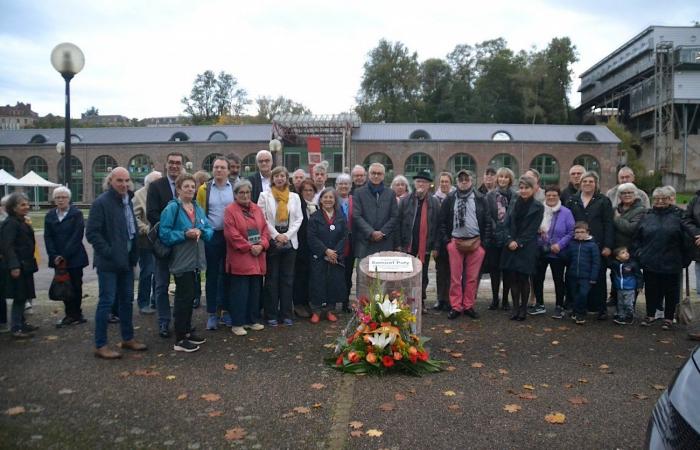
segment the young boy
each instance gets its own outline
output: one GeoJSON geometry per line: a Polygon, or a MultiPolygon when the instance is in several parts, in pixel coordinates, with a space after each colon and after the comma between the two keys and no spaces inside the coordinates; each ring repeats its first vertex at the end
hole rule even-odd
{"type": "Polygon", "coordinates": [[[635,295],[636,291],[642,288],[643,284],[643,279],[641,271],[638,265],[635,261],[630,260],[630,255],[627,247],[619,247],[614,250],[615,259],[610,264],[612,275],[613,283],[617,291],[617,313],[613,321],[617,324],[622,325],[633,324],[635,295]]]}
{"type": "Polygon", "coordinates": [[[577,221],[574,226],[574,238],[563,252],[563,256],[567,263],[567,284],[568,292],[574,303],[574,314],[572,318],[577,325],[584,325],[587,309],[587,297],[592,285],[596,283],[600,267],[600,257],[598,247],[589,232],[588,224],[583,221],[577,221]]]}

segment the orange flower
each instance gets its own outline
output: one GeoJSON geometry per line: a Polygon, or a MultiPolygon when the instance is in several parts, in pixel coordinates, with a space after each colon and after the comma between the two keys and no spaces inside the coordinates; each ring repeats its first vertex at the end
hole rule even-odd
{"type": "Polygon", "coordinates": [[[402,354],[400,352],[396,351],[393,354],[393,356],[394,360],[398,360],[397,361],[402,359],[402,354]]]}
{"type": "Polygon", "coordinates": [[[418,354],[418,350],[414,346],[410,346],[408,351],[410,355],[415,356],[418,354]]]}
{"type": "Polygon", "coordinates": [[[348,353],[348,359],[349,359],[351,363],[356,363],[360,361],[360,357],[359,356],[355,351],[352,351],[348,353]]]}
{"type": "Polygon", "coordinates": [[[370,335],[366,334],[363,337],[363,339],[366,344],[370,344],[371,343],[370,338],[369,340],[370,335]]]}
{"type": "Polygon", "coordinates": [[[386,367],[388,368],[393,366],[394,364],[394,360],[389,356],[383,356],[382,359],[382,364],[386,367]]]}
{"type": "Polygon", "coordinates": [[[368,363],[373,364],[377,362],[377,358],[375,354],[371,352],[366,355],[366,359],[368,363]]]}

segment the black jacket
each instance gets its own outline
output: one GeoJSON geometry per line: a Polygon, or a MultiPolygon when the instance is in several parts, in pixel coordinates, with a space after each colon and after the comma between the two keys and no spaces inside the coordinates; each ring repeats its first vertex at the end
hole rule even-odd
{"type": "Polygon", "coordinates": [[[160,221],[160,216],[162,212],[168,204],[173,198],[173,194],[170,185],[170,181],[167,175],[149,184],[147,195],[146,213],[148,222],[153,226],[160,221]]]}
{"type": "Polygon", "coordinates": [[[569,183],[566,188],[565,188],[561,191],[560,198],[562,205],[566,205],[570,198],[576,194],[578,193],[578,189],[571,183],[569,183]]]}
{"type": "Polygon", "coordinates": [[[8,270],[21,269],[23,274],[35,273],[38,269],[36,261],[34,257],[35,245],[35,238],[33,228],[22,219],[17,216],[9,215],[0,225],[0,241],[3,264],[3,269],[8,270]]]}
{"type": "Polygon", "coordinates": [[[310,280],[309,287],[312,305],[319,305],[324,302],[335,303],[347,298],[347,293],[345,281],[345,274],[343,253],[348,233],[347,225],[343,214],[338,208],[333,223],[333,228],[327,223],[322,210],[317,211],[309,217],[307,232],[307,236],[310,255],[310,280]],[[326,249],[333,250],[337,253],[340,264],[335,265],[331,264],[324,259],[326,249]]]}
{"type": "MultiPolygon", "coordinates": [[[[399,245],[403,251],[410,252],[412,244],[413,232],[413,227],[421,225],[415,223],[416,211],[418,204],[418,199],[415,193],[411,193],[410,195],[402,199],[399,204],[399,245]]],[[[439,223],[440,203],[438,199],[427,193],[424,200],[428,202],[427,214],[428,236],[426,246],[426,251],[438,250],[439,246],[439,223]]]]}
{"type": "MultiPolygon", "coordinates": [[[[131,244],[131,251],[127,251],[128,239],[128,233],[127,224],[122,197],[112,188],[98,196],[91,208],[86,228],[86,236],[88,241],[94,248],[93,264],[98,270],[114,272],[132,270],[138,259],[138,227],[134,216],[134,227],[136,231],[131,244]]],[[[131,199],[133,192],[129,191],[129,200],[128,207],[133,210],[131,199]]]]}
{"type": "MultiPolygon", "coordinates": [[[[540,202],[532,198],[529,202],[529,207],[523,216],[519,217],[515,217],[515,202],[509,209],[506,217],[505,228],[507,233],[506,240],[506,245],[502,248],[500,268],[503,270],[512,271],[531,275],[536,273],[537,269],[537,262],[539,254],[539,248],[537,243],[538,231],[543,219],[544,207],[540,202]],[[518,245],[517,250],[510,250],[507,245],[514,240],[518,245]]],[[[521,201],[518,197],[514,202],[521,201]]]]}
{"type": "MultiPolygon", "coordinates": [[[[492,248],[502,248],[507,242],[507,232],[505,228],[505,218],[503,223],[498,223],[498,209],[496,204],[498,193],[498,188],[487,193],[485,197],[488,210],[488,215],[491,221],[493,230],[491,238],[485,245],[492,248]]],[[[510,188],[509,187],[510,197],[506,213],[511,209],[519,195],[510,188]]]]}
{"type": "MultiPolygon", "coordinates": [[[[260,195],[263,189],[262,184],[262,180],[261,175],[259,171],[258,171],[246,179],[251,182],[252,187],[251,192],[251,201],[256,204],[257,204],[260,195]]],[[[301,194],[300,197],[301,199],[301,194]]]]}
{"type": "Polygon", "coordinates": [[[382,192],[377,196],[373,195],[368,184],[357,190],[353,196],[353,222],[352,226],[353,244],[353,249],[358,259],[377,252],[394,250],[397,243],[398,231],[398,205],[393,191],[385,186],[382,192]],[[370,236],[373,231],[382,231],[386,237],[378,242],[371,241],[370,236]]]}
{"type": "MultiPolygon", "coordinates": [[[[457,191],[452,191],[446,198],[441,205],[439,221],[440,247],[444,248],[451,239],[452,235],[454,218],[454,208],[457,191]]],[[[492,239],[492,224],[488,214],[486,201],[484,196],[475,190],[475,203],[476,213],[482,245],[492,239]]]]}
{"type": "Polygon", "coordinates": [[[72,204],[62,222],[58,220],[58,216],[56,208],[51,209],[45,216],[44,239],[48,257],[48,267],[55,267],[54,261],[57,256],[62,256],[66,261],[66,268],[70,269],[87,267],[89,263],[88,258],[83,242],[85,224],[82,212],[74,206],[72,204]]]}
{"type": "Polygon", "coordinates": [[[692,230],[683,219],[681,211],[676,206],[670,206],[666,208],[652,208],[645,213],[640,220],[634,236],[633,253],[635,257],[639,262],[642,269],[658,273],[669,274],[680,273],[685,264],[684,260],[688,263],[690,258],[686,258],[686,248],[692,252],[692,230]]]}
{"type": "Polygon", "coordinates": [[[615,243],[615,230],[613,220],[613,210],[611,201],[606,196],[599,192],[595,193],[586,208],[584,208],[580,192],[570,197],[566,205],[572,212],[575,221],[584,221],[588,224],[590,233],[598,245],[601,250],[606,247],[613,251],[615,243]]]}

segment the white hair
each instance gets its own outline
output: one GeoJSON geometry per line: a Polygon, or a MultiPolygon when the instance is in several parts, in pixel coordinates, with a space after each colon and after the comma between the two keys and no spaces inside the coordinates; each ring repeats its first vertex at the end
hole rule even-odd
{"type": "Polygon", "coordinates": [[[328,161],[324,160],[319,163],[313,166],[313,173],[322,172],[326,173],[328,169],[329,165],[328,161]]]}
{"type": "Polygon", "coordinates": [[[259,151],[258,151],[256,155],[256,162],[258,162],[261,156],[269,156],[272,160],[272,153],[269,151],[264,149],[259,151]]]}
{"type": "Polygon", "coordinates": [[[307,176],[307,175],[305,171],[303,169],[299,168],[300,169],[295,170],[292,175],[293,176],[300,172],[304,175],[305,179],[307,176]]]}
{"type": "Polygon", "coordinates": [[[337,187],[339,183],[343,183],[344,182],[350,184],[352,183],[352,179],[351,179],[350,175],[343,173],[339,175],[338,176],[335,181],[336,187],[337,187]]]}
{"type": "Polygon", "coordinates": [[[396,186],[400,184],[404,184],[409,191],[410,187],[410,186],[408,181],[406,177],[402,175],[398,175],[394,177],[392,181],[391,186],[392,189],[396,186]]]}
{"type": "Polygon", "coordinates": [[[351,174],[356,171],[361,170],[362,172],[366,172],[365,168],[361,165],[358,164],[353,167],[351,171],[351,174]]]}
{"type": "Polygon", "coordinates": [[[162,173],[158,171],[153,171],[151,172],[145,176],[144,181],[144,187],[148,187],[150,183],[157,180],[158,179],[162,178],[162,173]]]}
{"type": "Polygon", "coordinates": [[[65,186],[58,186],[60,187],[55,188],[52,193],[52,199],[56,200],[55,199],[58,194],[67,194],[70,200],[73,197],[69,188],[65,186]]]}

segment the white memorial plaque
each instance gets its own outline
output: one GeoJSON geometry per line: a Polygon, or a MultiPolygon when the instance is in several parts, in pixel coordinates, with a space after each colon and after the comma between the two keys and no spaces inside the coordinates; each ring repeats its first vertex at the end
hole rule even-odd
{"type": "Polygon", "coordinates": [[[405,272],[409,273],[413,271],[412,257],[371,257],[369,259],[369,272],[405,272]]]}

